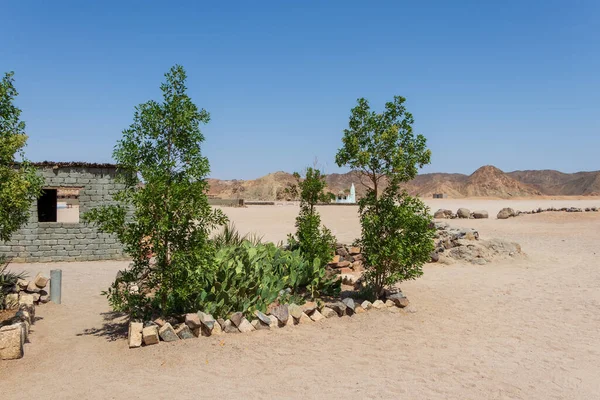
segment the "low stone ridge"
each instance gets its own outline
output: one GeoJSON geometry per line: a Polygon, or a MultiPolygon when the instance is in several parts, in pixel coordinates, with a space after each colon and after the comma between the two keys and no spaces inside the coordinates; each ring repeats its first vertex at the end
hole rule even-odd
{"type": "Polygon", "coordinates": [[[475,264],[484,265],[496,258],[516,258],[524,255],[519,244],[500,239],[480,240],[478,231],[470,228],[451,228],[446,222],[435,222],[436,234],[436,241],[434,253],[432,255],[432,261],[449,264],[455,261],[463,261],[475,264]]]}
{"type": "Polygon", "coordinates": [[[600,208],[596,207],[588,207],[584,209],[575,207],[568,207],[556,208],[553,207],[544,209],[540,208],[529,211],[516,211],[511,208],[504,208],[497,214],[497,219],[507,219],[512,217],[516,217],[522,215],[526,215],[537,214],[547,212],[569,212],[573,213],[590,212],[599,212],[600,208]]]}

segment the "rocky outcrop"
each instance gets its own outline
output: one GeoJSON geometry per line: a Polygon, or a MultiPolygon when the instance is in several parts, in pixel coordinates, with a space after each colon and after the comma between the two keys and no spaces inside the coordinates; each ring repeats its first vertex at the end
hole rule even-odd
{"type": "Polygon", "coordinates": [[[500,239],[481,240],[478,231],[470,228],[452,228],[446,223],[440,222],[436,222],[436,244],[434,254],[437,257],[432,257],[432,261],[436,260],[443,263],[451,263],[455,261],[460,261],[483,265],[488,263],[497,258],[517,258],[524,255],[519,244],[512,242],[500,239]]]}

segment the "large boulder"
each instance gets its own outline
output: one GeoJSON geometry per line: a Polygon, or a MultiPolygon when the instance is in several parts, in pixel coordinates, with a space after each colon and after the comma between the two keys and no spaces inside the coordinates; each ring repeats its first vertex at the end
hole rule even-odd
{"type": "Polygon", "coordinates": [[[472,213],[472,217],[475,219],[487,219],[488,217],[488,212],[484,210],[477,210],[472,213]]]}
{"type": "Polygon", "coordinates": [[[452,218],[453,214],[451,210],[443,209],[438,209],[434,214],[434,218],[437,219],[447,219],[452,218]]]}
{"type": "Polygon", "coordinates": [[[497,219],[507,219],[516,215],[514,210],[511,208],[502,208],[497,215],[497,219]]]}
{"type": "Polygon", "coordinates": [[[459,208],[456,214],[458,218],[467,219],[470,217],[470,210],[465,208],[459,208]]]}

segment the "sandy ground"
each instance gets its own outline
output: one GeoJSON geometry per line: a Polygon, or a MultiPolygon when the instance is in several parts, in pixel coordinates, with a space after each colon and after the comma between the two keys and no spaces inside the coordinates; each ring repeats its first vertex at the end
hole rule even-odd
{"type": "MultiPolygon", "coordinates": [[[[126,329],[110,312],[105,298],[99,294],[126,263],[109,262],[50,264],[19,264],[12,267],[48,273],[51,268],[63,268],[63,305],[41,305],[23,360],[0,363],[0,399],[17,399],[34,392],[58,399],[185,398],[200,397],[223,398],[266,398],[343,399],[386,398],[427,399],[600,399],[600,246],[600,213],[550,213],[503,220],[451,220],[452,225],[478,227],[483,238],[499,237],[518,241],[529,256],[524,260],[496,262],[484,266],[427,264],[423,278],[400,285],[418,312],[375,311],[355,316],[277,330],[199,339],[129,350],[125,341],[126,329]]],[[[296,208],[283,206],[226,210],[241,230],[260,232],[269,240],[281,240],[292,229],[296,208]]],[[[354,207],[322,207],[323,219],[344,242],[360,234],[354,207]]],[[[486,209],[493,215],[504,206],[519,208],[514,202],[477,200],[439,200],[432,207],[486,209]]],[[[600,205],[600,201],[588,200],[564,205],[577,206],[600,205]]],[[[545,202],[527,204],[528,208],[555,205],[545,202]]]]}

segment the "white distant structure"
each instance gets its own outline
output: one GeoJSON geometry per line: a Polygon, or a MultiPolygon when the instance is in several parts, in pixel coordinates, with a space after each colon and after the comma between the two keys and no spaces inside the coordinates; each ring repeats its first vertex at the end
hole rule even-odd
{"type": "Polygon", "coordinates": [[[338,194],[336,198],[336,203],[343,204],[352,204],[356,203],[356,198],[355,187],[353,183],[352,183],[349,194],[348,195],[344,194],[338,194]]]}

